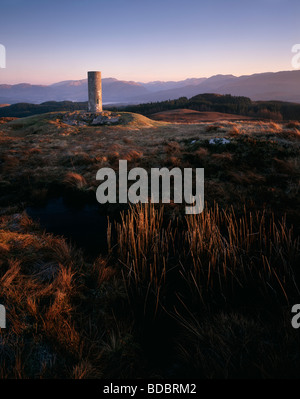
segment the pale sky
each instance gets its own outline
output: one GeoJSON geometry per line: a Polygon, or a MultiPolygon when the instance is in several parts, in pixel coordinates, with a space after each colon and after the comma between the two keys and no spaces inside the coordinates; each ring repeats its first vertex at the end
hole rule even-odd
{"type": "Polygon", "coordinates": [[[0,84],[9,83],[23,83],[48,84],[71,79],[84,79],[88,70],[101,70],[103,78],[108,77],[146,82],[157,80],[179,80],[195,77],[207,77],[217,74],[232,74],[237,76],[270,71],[291,70],[292,46],[300,41],[300,0],[145,0],[58,0],[0,0],[0,43],[6,47],[6,69],[0,69],[0,84]]]}

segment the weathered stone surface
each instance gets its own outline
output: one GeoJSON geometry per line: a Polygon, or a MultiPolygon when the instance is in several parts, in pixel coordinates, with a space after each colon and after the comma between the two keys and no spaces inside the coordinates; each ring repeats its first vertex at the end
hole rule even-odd
{"type": "Polygon", "coordinates": [[[89,71],[88,74],[88,99],[89,97],[88,106],[88,110],[91,112],[102,112],[102,89],[101,72],[99,71],[89,71]]]}
{"type": "Polygon", "coordinates": [[[63,115],[62,121],[67,124],[73,126],[89,126],[107,125],[116,124],[120,123],[121,115],[113,112],[107,111],[99,112],[95,113],[87,112],[80,112],[68,112],[63,115]]]}

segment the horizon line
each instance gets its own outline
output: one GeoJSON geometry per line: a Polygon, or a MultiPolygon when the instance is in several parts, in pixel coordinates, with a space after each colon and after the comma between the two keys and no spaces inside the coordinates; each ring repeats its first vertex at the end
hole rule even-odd
{"type": "MultiPolygon", "coordinates": [[[[133,82],[142,84],[146,84],[160,82],[179,82],[187,80],[196,79],[208,79],[217,76],[232,76],[238,78],[252,76],[260,74],[273,74],[287,72],[293,72],[300,71],[300,69],[293,69],[291,70],[268,71],[260,72],[256,72],[252,74],[232,75],[234,74],[223,74],[221,73],[212,75],[208,77],[193,77],[176,80],[156,80],[142,81],[128,80],[115,78],[111,76],[107,77],[102,77],[102,80],[107,79],[114,79],[119,81],[128,82],[133,82]]],[[[0,83],[0,85],[18,85],[27,84],[33,86],[49,86],[60,83],[73,81],[74,82],[83,81],[88,79],[84,78],[82,79],[68,79],[52,82],[54,83],[47,83],[49,84],[23,82],[13,83],[0,83]]]]}

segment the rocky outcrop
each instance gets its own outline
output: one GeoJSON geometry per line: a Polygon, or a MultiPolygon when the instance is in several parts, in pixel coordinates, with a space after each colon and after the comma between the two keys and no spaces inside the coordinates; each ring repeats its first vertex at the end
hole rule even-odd
{"type": "Polygon", "coordinates": [[[66,112],[62,118],[62,122],[74,126],[88,126],[109,125],[118,124],[120,123],[121,115],[117,113],[108,111],[99,112],[95,113],[85,112],[80,112],[66,112]]]}

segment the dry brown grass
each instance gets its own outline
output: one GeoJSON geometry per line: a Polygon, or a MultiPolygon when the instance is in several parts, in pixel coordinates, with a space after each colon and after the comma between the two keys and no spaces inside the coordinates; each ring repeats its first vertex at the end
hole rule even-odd
{"type": "Polygon", "coordinates": [[[212,154],[212,158],[213,162],[220,164],[227,164],[231,162],[233,158],[233,154],[232,154],[228,152],[222,152],[224,153],[220,153],[212,154]]]}
{"type": "Polygon", "coordinates": [[[126,160],[130,162],[133,161],[137,161],[141,159],[143,155],[143,153],[141,151],[131,150],[123,156],[122,155],[122,159],[126,160]]]}
{"type": "Polygon", "coordinates": [[[292,122],[288,124],[250,121],[221,121],[218,125],[206,122],[192,125],[156,123],[145,118],[134,118],[119,126],[91,127],[65,126],[57,115],[50,118],[40,116],[5,124],[0,128],[0,174],[1,204],[11,207],[1,209],[0,234],[0,300],[7,305],[8,329],[0,332],[1,347],[0,374],[3,378],[113,378],[168,377],[174,364],[178,365],[172,376],[214,377],[292,375],[299,369],[299,339],[288,328],[286,318],[290,304],[299,299],[298,286],[299,243],[290,223],[299,224],[299,126],[292,122]],[[135,165],[149,169],[154,166],[205,167],[205,195],[208,203],[203,214],[185,218],[181,207],[170,204],[164,211],[150,206],[133,208],[117,226],[117,238],[110,232],[110,253],[107,258],[101,255],[94,261],[88,261],[62,238],[44,234],[23,212],[25,206],[33,200],[44,199],[53,192],[59,195],[69,189],[74,197],[86,198],[97,187],[96,172],[102,165],[117,168],[119,159],[127,159],[135,165]],[[209,139],[230,137],[229,145],[209,145],[209,139]],[[221,204],[219,208],[212,205],[216,200],[221,204]],[[243,210],[246,203],[248,211],[243,210]]]}
{"type": "Polygon", "coordinates": [[[214,296],[218,292],[226,298],[234,287],[247,287],[250,275],[257,286],[255,290],[256,294],[261,290],[266,294],[271,294],[274,290],[285,302],[289,300],[285,283],[294,286],[293,269],[296,264],[296,254],[299,249],[299,240],[293,240],[292,230],[286,227],[284,220],[277,225],[272,215],[269,221],[265,214],[258,212],[254,214],[245,212],[243,218],[237,218],[233,210],[227,211],[219,211],[218,207],[212,210],[206,210],[198,215],[186,217],[186,226],[179,230],[176,226],[172,227],[171,223],[164,225],[162,208],[156,211],[153,205],[146,205],[133,207],[130,212],[122,217],[122,222],[117,225],[117,247],[118,259],[124,267],[124,279],[129,288],[132,283],[137,291],[145,289],[147,293],[143,300],[147,301],[147,296],[152,289],[155,293],[156,303],[156,311],[161,299],[160,294],[168,280],[168,274],[171,269],[177,268],[178,275],[199,298],[200,302],[205,301],[206,291],[211,289],[214,296]]]}
{"type": "Polygon", "coordinates": [[[150,118],[154,120],[161,121],[169,122],[175,124],[194,124],[206,122],[226,121],[237,120],[250,120],[253,118],[234,114],[223,113],[217,112],[201,112],[189,109],[175,109],[173,110],[164,111],[156,113],[150,115],[150,118]]]}
{"type": "Polygon", "coordinates": [[[273,133],[274,131],[276,132],[281,130],[282,128],[283,127],[279,124],[274,122],[270,122],[269,127],[270,125],[270,129],[273,133]]]}
{"type": "Polygon", "coordinates": [[[170,141],[170,143],[169,141],[165,147],[165,152],[168,153],[176,153],[181,151],[181,147],[179,143],[175,141],[170,141]]]}
{"type": "Polygon", "coordinates": [[[238,376],[259,377],[269,377],[273,375],[295,375],[291,358],[290,342],[296,345],[300,338],[288,325],[288,310],[299,295],[297,266],[300,243],[284,220],[276,221],[274,215],[266,212],[250,212],[244,211],[244,215],[237,217],[233,209],[221,210],[216,206],[212,209],[205,209],[202,214],[187,216],[183,227],[179,222],[173,223],[165,221],[162,209],[149,204],[133,206],[117,225],[116,246],[111,249],[120,265],[129,302],[136,319],[149,326],[149,320],[154,320],[150,325],[155,334],[155,320],[167,319],[162,327],[168,330],[164,339],[162,329],[160,337],[162,343],[158,348],[150,347],[158,358],[165,347],[175,335],[175,350],[178,362],[182,364],[181,376],[189,376],[211,378],[229,378],[238,376]],[[175,333],[179,327],[180,335],[175,333]]]}
{"type": "Polygon", "coordinates": [[[283,173],[287,174],[291,176],[298,175],[300,166],[300,160],[295,158],[287,159],[283,160],[276,157],[274,157],[273,160],[276,167],[279,173],[283,173]]]}
{"type": "Polygon", "coordinates": [[[232,137],[239,135],[241,133],[238,127],[236,126],[234,126],[229,130],[228,135],[232,137]]]}
{"type": "MultiPolygon", "coordinates": [[[[0,243],[8,249],[1,256],[0,295],[7,307],[8,321],[8,335],[6,335],[6,347],[1,364],[1,372],[3,377],[24,378],[31,372],[25,359],[29,355],[28,348],[22,348],[16,340],[15,335],[21,340],[26,335],[30,334],[31,330],[36,332],[36,338],[39,342],[42,337],[52,339],[59,343],[65,343],[77,352],[79,348],[79,336],[70,322],[74,309],[71,301],[78,292],[74,285],[75,277],[80,271],[80,260],[75,267],[72,260],[80,258],[69,248],[67,252],[60,253],[61,247],[67,248],[65,243],[60,239],[46,235],[27,232],[34,228],[29,222],[28,218],[25,214],[19,222],[19,231],[0,230],[0,243]],[[10,351],[14,351],[15,344],[17,348],[12,359],[8,358],[10,351]]],[[[42,366],[43,361],[41,357],[40,364],[36,358],[37,363],[33,365],[33,369],[45,366],[49,370],[56,367],[55,362],[42,366]]],[[[32,342],[31,350],[35,349],[32,342]]]]}
{"type": "Polygon", "coordinates": [[[242,172],[229,171],[228,174],[232,180],[236,183],[244,185],[251,184],[260,183],[265,182],[265,177],[260,174],[250,170],[242,172]]]}
{"type": "Polygon", "coordinates": [[[0,297],[7,310],[7,330],[0,330],[1,357],[0,362],[0,378],[99,378],[128,372],[126,350],[135,358],[135,347],[131,344],[130,331],[131,327],[124,326],[120,334],[120,325],[115,325],[117,310],[112,308],[115,298],[122,299],[122,285],[115,280],[116,270],[107,265],[106,261],[99,257],[93,265],[85,263],[80,252],[71,247],[62,238],[42,233],[36,225],[31,224],[26,214],[17,217],[9,212],[0,219],[0,246],[3,250],[0,259],[0,297]],[[111,337],[116,337],[116,348],[109,345],[111,337]],[[114,363],[118,364],[119,369],[112,367],[114,363]]]}
{"type": "Polygon", "coordinates": [[[180,166],[182,161],[180,157],[172,156],[170,156],[166,158],[166,163],[167,165],[171,165],[173,167],[178,167],[180,166]]]}
{"type": "Polygon", "coordinates": [[[209,153],[208,149],[204,148],[198,148],[195,152],[196,155],[199,160],[201,160],[209,155],[209,153]]]}
{"type": "Polygon", "coordinates": [[[300,122],[296,121],[289,121],[291,122],[287,123],[286,127],[289,129],[293,129],[294,128],[300,130],[300,122]]]}
{"type": "Polygon", "coordinates": [[[68,186],[72,187],[73,188],[82,189],[86,186],[86,182],[85,178],[81,175],[77,173],[73,172],[68,172],[65,177],[64,179],[64,183],[68,186]]]}
{"type": "Polygon", "coordinates": [[[219,125],[208,125],[206,128],[206,132],[216,132],[223,127],[219,125]]]}

